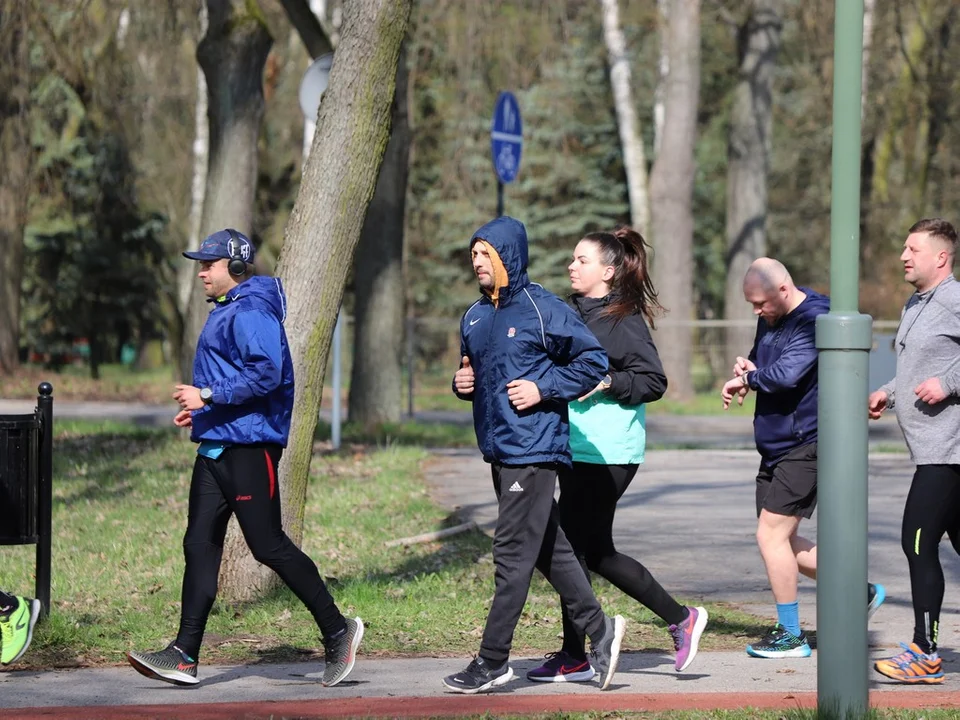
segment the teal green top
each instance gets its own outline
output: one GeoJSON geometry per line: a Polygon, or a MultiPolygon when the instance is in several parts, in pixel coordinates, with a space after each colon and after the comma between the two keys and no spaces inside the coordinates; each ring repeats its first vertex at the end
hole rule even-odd
{"type": "Polygon", "coordinates": [[[592,464],[643,464],[645,452],[645,405],[624,406],[599,391],[584,401],[569,402],[570,447],[574,461],[592,464]]]}

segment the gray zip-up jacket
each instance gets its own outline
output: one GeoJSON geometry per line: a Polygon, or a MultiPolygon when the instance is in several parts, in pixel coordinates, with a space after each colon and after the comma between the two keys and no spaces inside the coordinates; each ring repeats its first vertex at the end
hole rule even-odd
{"type": "Polygon", "coordinates": [[[917,465],[940,464],[960,464],[960,284],[951,274],[934,288],[922,293],[914,293],[905,304],[895,342],[897,361],[896,377],[881,388],[888,394],[888,408],[894,408],[913,460],[917,465]],[[932,377],[938,378],[947,397],[939,403],[930,405],[918,399],[914,391],[919,384],[932,377]]]}

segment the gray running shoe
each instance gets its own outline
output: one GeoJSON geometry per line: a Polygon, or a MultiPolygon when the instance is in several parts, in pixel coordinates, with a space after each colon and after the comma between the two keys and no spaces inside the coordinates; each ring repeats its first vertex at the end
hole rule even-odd
{"type": "Polygon", "coordinates": [[[354,619],[346,618],[347,629],[334,639],[323,641],[325,652],[325,666],[322,685],[326,687],[334,686],[346,678],[352,670],[355,663],[357,650],[361,642],[364,631],[364,626],[360,617],[354,619]]]}
{"type": "Polygon", "coordinates": [[[135,670],[146,677],[178,685],[194,685],[198,683],[197,672],[197,661],[188,656],[171,643],[166,649],[152,653],[129,652],[126,657],[135,670]]]}
{"type": "Polygon", "coordinates": [[[596,671],[600,678],[600,690],[607,690],[617,669],[622,641],[625,633],[625,620],[622,616],[618,615],[612,618],[608,616],[604,617],[605,628],[602,637],[595,643],[591,637],[591,652],[589,659],[591,665],[596,671]]]}

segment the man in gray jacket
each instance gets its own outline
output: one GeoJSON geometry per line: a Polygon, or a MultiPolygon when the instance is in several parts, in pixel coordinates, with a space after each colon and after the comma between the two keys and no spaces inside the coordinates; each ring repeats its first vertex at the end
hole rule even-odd
{"type": "Polygon", "coordinates": [[[944,594],[944,577],[939,558],[939,543],[945,533],[949,533],[956,548],[960,514],[960,285],[953,276],[958,231],[946,220],[937,218],[920,220],[911,227],[900,258],[904,265],[905,279],[916,288],[903,309],[896,340],[897,364],[896,377],[868,397],[869,418],[876,419],[888,408],[894,409],[916,468],[905,506],[901,541],[909,566],[915,622],[914,639],[898,656],[876,662],[875,670],[892,679],[909,684],[940,684],[944,677],[937,647],[940,612],[944,594]]]}

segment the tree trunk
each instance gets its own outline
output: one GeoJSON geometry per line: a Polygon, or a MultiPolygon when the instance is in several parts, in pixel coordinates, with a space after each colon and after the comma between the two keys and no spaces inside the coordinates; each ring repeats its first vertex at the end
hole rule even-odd
{"type": "Polygon", "coordinates": [[[297,543],[302,539],[305,498],[323,383],[333,330],[366,212],[376,186],[384,151],[389,140],[391,111],[400,49],[409,17],[412,0],[355,0],[344,4],[342,29],[327,88],[319,110],[317,127],[298,197],[286,229],[285,244],[277,266],[288,295],[287,335],[289,339],[297,381],[290,439],[280,470],[280,486],[283,499],[283,522],[288,535],[297,543]]]}
{"type": "MultiPolygon", "coordinates": [[[[208,29],[197,50],[198,60],[205,76],[208,94],[209,157],[199,238],[219,229],[233,227],[247,234],[251,234],[257,175],[257,145],[264,108],[262,73],[273,40],[260,18],[249,12],[248,5],[241,0],[207,0],[208,29]]],[[[236,525],[232,520],[224,548],[219,586],[225,599],[247,598],[276,582],[275,576],[254,561],[236,525]]],[[[184,381],[192,383],[192,363],[198,336],[210,311],[199,281],[195,281],[185,315],[181,360],[184,381]]]]}
{"type": "Polygon", "coordinates": [[[29,99],[31,90],[30,83],[29,44],[27,18],[27,0],[0,0],[0,154],[3,158],[3,171],[0,175],[0,371],[6,376],[19,366],[20,316],[24,253],[24,230],[26,225],[33,152],[30,140],[29,99]]]}
{"type": "MultiPolygon", "coordinates": [[[[330,343],[347,276],[360,235],[363,218],[375,188],[383,154],[389,138],[390,117],[399,52],[413,0],[355,0],[344,7],[344,24],[327,88],[319,112],[317,128],[294,209],[288,223],[277,271],[284,283],[288,298],[286,329],[297,378],[290,440],[279,470],[283,525],[287,534],[298,546],[302,540],[307,481],[330,343]]],[[[239,535],[231,533],[225,550],[220,587],[233,599],[254,597],[271,587],[275,576],[258,565],[247,552],[239,535]]],[[[211,122],[211,176],[217,146],[211,122]]],[[[207,203],[211,201],[209,181],[207,203]]]]}
{"type": "MultiPolygon", "coordinates": [[[[200,238],[225,227],[232,227],[250,235],[252,229],[257,173],[257,145],[264,108],[262,76],[272,39],[260,18],[249,12],[244,0],[207,0],[208,29],[196,52],[206,79],[208,95],[209,158],[205,188],[200,238]]],[[[197,338],[210,311],[200,283],[195,281],[186,309],[180,364],[183,380],[190,383],[197,338]]]]}
{"type": "Polygon", "coordinates": [[[670,314],[659,326],[657,339],[660,355],[668,374],[670,396],[683,400],[694,395],[691,370],[692,354],[692,336],[690,322],[693,318],[693,229],[692,198],[695,170],[694,149],[696,138],[700,75],[700,0],[674,0],[670,3],[667,35],[669,71],[664,88],[664,106],[665,120],[660,150],[651,174],[650,188],[653,238],[655,250],[653,273],[660,300],[670,314]]]}
{"type": "Polygon", "coordinates": [[[626,50],[624,37],[620,26],[618,0],[602,0],[604,38],[607,49],[610,75],[627,180],[632,226],[646,237],[648,233],[649,213],[649,200],[647,192],[647,176],[645,152],[631,89],[631,72],[626,50]]]}
{"type": "Polygon", "coordinates": [[[775,65],[781,41],[782,15],[782,0],[754,0],[746,20],[738,32],[739,76],[731,109],[728,148],[726,237],[727,241],[726,266],[725,318],[741,324],[726,329],[724,372],[731,370],[738,355],[747,356],[755,335],[755,318],[752,307],[744,300],[742,282],[751,261],[766,254],[767,180],[770,165],[772,114],[772,88],[775,65]]]}
{"type": "Polygon", "coordinates": [[[660,145],[663,132],[664,120],[664,112],[663,91],[669,71],[669,58],[667,50],[668,38],[669,0],[657,0],[657,4],[660,30],[659,35],[660,43],[658,61],[657,81],[654,93],[654,108],[653,112],[654,126],[654,136],[653,155],[655,159],[659,154],[660,145]]]}
{"type": "MultiPolygon", "coordinates": [[[[209,159],[208,89],[203,70],[197,63],[197,91],[195,107],[195,134],[192,148],[194,161],[191,185],[191,202],[189,220],[189,234],[185,249],[192,250],[199,246],[209,159]]],[[[192,375],[192,358],[182,346],[186,335],[185,329],[192,296],[197,290],[196,263],[178,261],[177,272],[177,297],[176,313],[179,319],[175,341],[180,379],[189,379],[192,375]]],[[[199,9],[200,33],[204,36],[208,30],[208,15],[206,5],[201,4],[199,9]]]]}
{"type": "Polygon", "coordinates": [[[410,135],[407,104],[407,75],[405,53],[400,52],[392,114],[392,129],[373,199],[368,207],[354,262],[355,317],[352,368],[349,398],[349,419],[367,427],[400,420],[402,409],[402,353],[405,288],[403,270],[405,203],[409,165],[410,135]]]}
{"type": "Polygon", "coordinates": [[[864,0],[864,8],[862,42],[861,96],[861,122],[862,122],[868,93],[869,71],[870,59],[872,48],[873,32],[875,13],[876,0],[864,0]]]}

